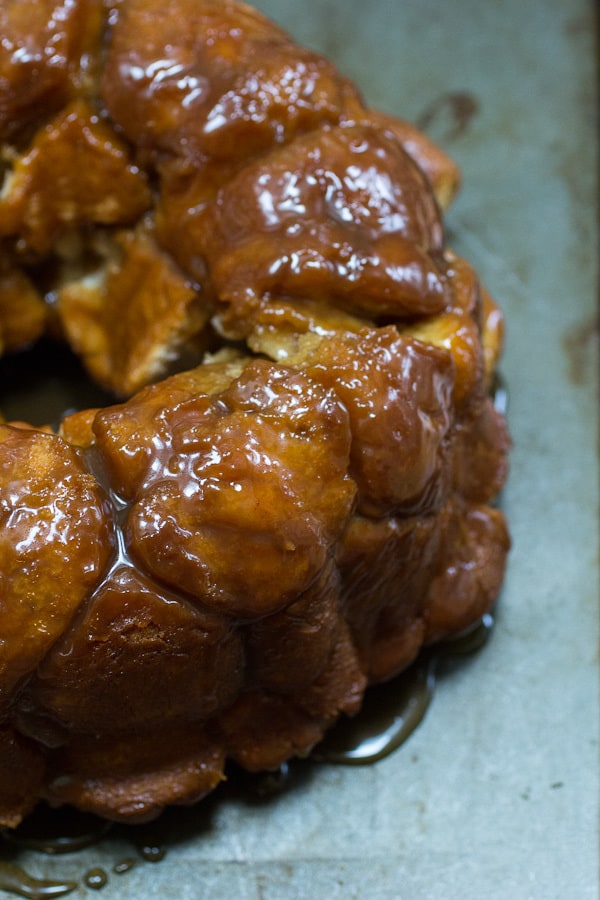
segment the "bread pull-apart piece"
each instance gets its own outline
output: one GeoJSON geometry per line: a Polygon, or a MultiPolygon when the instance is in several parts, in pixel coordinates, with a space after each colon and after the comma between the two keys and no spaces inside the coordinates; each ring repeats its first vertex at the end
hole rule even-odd
{"type": "Polygon", "coordinates": [[[0,246],[0,353],[20,350],[37,341],[43,334],[46,328],[48,315],[47,307],[42,297],[27,274],[12,261],[8,253],[4,253],[0,246]]]}
{"type": "Polygon", "coordinates": [[[444,281],[434,258],[442,247],[442,229],[439,211],[422,173],[398,143],[366,126],[349,126],[311,133],[247,166],[221,189],[213,205],[188,226],[198,229],[198,245],[206,247],[208,264],[218,297],[228,308],[220,317],[224,331],[238,337],[251,326],[256,309],[279,297],[318,297],[322,303],[368,318],[418,316],[441,312],[447,301],[444,281]]]}
{"type": "Polygon", "coordinates": [[[2,614],[0,621],[0,710],[4,710],[20,680],[31,675],[55,641],[67,627],[90,592],[97,586],[113,553],[114,541],[107,500],[101,488],[85,467],[77,451],[55,435],[0,425],[0,599],[2,614]]]}
{"type": "Polygon", "coordinates": [[[211,306],[207,298],[203,298],[172,260],[156,243],[151,223],[144,223],[138,229],[119,231],[111,235],[97,236],[94,246],[97,256],[90,271],[79,273],[66,266],[62,283],[56,293],[57,314],[69,344],[81,358],[96,382],[115,395],[131,395],[148,383],[166,374],[172,365],[180,365],[187,352],[195,360],[206,346],[206,325],[210,316],[211,306]]]}
{"type": "Polygon", "coordinates": [[[491,608],[501,586],[510,541],[502,512],[479,504],[466,502],[460,495],[453,494],[435,517],[409,519],[389,518],[374,520],[359,516],[353,518],[338,551],[339,566],[342,577],[345,614],[362,667],[371,682],[384,681],[404,670],[417,656],[422,647],[466,630],[491,608]]]}
{"type": "Polygon", "coordinates": [[[111,819],[131,823],[142,823],[154,819],[168,803],[188,805],[200,800],[217,787],[224,778],[224,754],[220,744],[196,726],[183,725],[137,733],[105,737],[100,741],[95,734],[76,734],[69,743],[52,754],[47,763],[42,795],[53,807],[65,804],[111,819]]]}
{"type": "Polygon", "coordinates": [[[76,628],[68,632],[57,642],[24,690],[23,708],[43,710],[55,731],[57,743],[63,743],[65,735],[72,731],[92,733],[109,731],[118,734],[158,729],[167,722],[174,724],[188,722],[193,709],[194,719],[205,718],[226,706],[238,695],[243,679],[243,645],[240,633],[230,620],[202,611],[174,596],[132,567],[123,564],[115,568],[89,602],[76,628]],[[78,698],[82,691],[88,699],[85,705],[78,698]]]}
{"type": "Polygon", "coordinates": [[[107,8],[103,9],[103,4],[84,0],[37,0],[33,2],[18,0],[3,0],[0,9],[0,143],[6,142],[19,147],[30,138],[32,131],[75,97],[94,94],[95,71],[107,8]]]}
{"type": "Polygon", "coordinates": [[[335,396],[300,372],[260,360],[252,360],[229,387],[213,396],[193,393],[185,400],[178,391],[178,403],[169,403],[170,382],[148,389],[150,402],[147,408],[144,394],[126,406],[100,412],[93,427],[105,467],[125,475],[122,489],[131,504],[126,531],[132,552],[153,576],[181,591],[200,597],[207,608],[249,618],[266,615],[282,608],[311,584],[326,562],[354,501],[354,485],[347,473],[349,438],[347,415],[335,396]],[[135,447],[134,469],[130,468],[131,447],[135,447]]]}
{"type": "Polygon", "coordinates": [[[11,172],[7,174],[0,199],[0,236],[19,236],[19,251],[41,258],[56,246],[61,237],[84,226],[128,224],[136,221],[151,205],[151,197],[146,178],[132,162],[127,146],[86,102],[78,100],[70,104],[38,132],[27,152],[15,161],[11,172]]]}
{"type": "Polygon", "coordinates": [[[343,110],[359,110],[362,106],[357,89],[327,59],[294,43],[288,35],[258,11],[245,4],[226,0],[171,0],[167,16],[163,0],[128,0],[119,10],[109,46],[101,81],[102,95],[111,118],[135,146],[161,167],[174,158],[200,167],[207,162],[238,164],[276,144],[290,142],[296,135],[338,122],[343,110]]]}

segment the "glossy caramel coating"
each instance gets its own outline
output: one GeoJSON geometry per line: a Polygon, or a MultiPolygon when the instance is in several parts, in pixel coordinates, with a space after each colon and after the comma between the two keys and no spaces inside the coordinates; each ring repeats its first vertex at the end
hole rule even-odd
{"type": "Polygon", "coordinates": [[[230,387],[214,396],[192,395],[173,404],[168,380],[152,389],[152,411],[158,403],[159,414],[143,421],[147,410],[142,398],[133,405],[101,412],[96,421],[97,443],[105,466],[125,472],[127,497],[132,506],[127,519],[126,539],[132,553],[155,578],[201,599],[209,608],[248,618],[274,613],[307,588],[321,570],[351,508],[356,488],[347,473],[350,441],[347,414],[335,396],[299,372],[261,360],[251,360],[230,387]],[[132,443],[135,447],[135,481],[131,480],[128,462],[132,443]]]}
{"type": "Polygon", "coordinates": [[[40,257],[46,255],[69,229],[75,231],[90,221],[102,225],[126,224],[135,220],[150,207],[150,193],[144,176],[129,160],[128,149],[109,126],[103,123],[91,105],[79,100],[71,103],[37,133],[26,154],[17,159],[5,186],[1,206],[0,233],[3,237],[18,234],[22,250],[40,257]]]}
{"type": "Polygon", "coordinates": [[[92,0],[40,0],[34,3],[24,3],[20,0],[4,0],[0,8],[0,85],[0,142],[6,140],[19,146],[29,139],[33,129],[76,96],[92,93],[98,41],[104,24],[102,5],[92,0]]]}
{"type": "Polygon", "coordinates": [[[42,708],[60,729],[90,732],[109,730],[116,734],[160,727],[164,721],[186,722],[192,709],[197,716],[206,717],[230,703],[237,696],[242,683],[244,658],[241,636],[231,621],[200,610],[163,590],[135,569],[124,564],[116,568],[104,581],[87,606],[74,632],[67,633],[54,647],[26,688],[23,705],[42,708]],[[86,704],[79,701],[79,692],[85,692],[86,704]]]}
{"type": "Polygon", "coordinates": [[[248,329],[257,305],[276,301],[280,297],[320,297],[322,302],[374,320],[382,316],[425,315],[441,312],[445,305],[445,289],[434,255],[441,250],[442,230],[439,209],[427,187],[424,175],[396,142],[365,126],[344,126],[304,136],[253,165],[249,164],[223,187],[206,216],[205,229],[198,226],[198,242],[208,247],[207,257],[219,298],[228,304],[225,330],[239,337],[240,322],[248,329]]]}
{"type": "Polygon", "coordinates": [[[102,92],[110,115],[133,143],[158,158],[180,156],[188,160],[240,161],[277,143],[289,141],[297,134],[337,120],[343,107],[361,103],[355,88],[328,60],[295,44],[283,31],[250,6],[228,0],[172,0],[167,5],[161,0],[130,0],[123,6],[109,49],[102,77],[102,92]]]}
{"type": "Polygon", "coordinates": [[[382,516],[428,514],[437,511],[448,488],[444,475],[448,437],[451,424],[450,397],[455,372],[447,355],[428,345],[399,335],[394,327],[363,331],[357,335],[339,335],[323,341],[308,361],[308,373],[339,395],[349,413],[352,433],[350,471],[358,489],[357,508],[360,513],[378,518],[382,516]]]}
{"type": "Polygon", "coordinates": [[[13,827],[42,797],[129,822],[148,820],[169,803],[192,803],[219,785],[228,758],[253,771],[276,767],[293,755],[306,755],[340,715],[356,713],[368,684],[391,678],[409,665],[423,646],[468,629],[493,605],[500,589],[509,541],[502,513],[488,506],[506,478],[507,426],[488,395],[502,344],[502,317],[470,265],[446,247],[442,213],[460,182],[456,166],[413,127],[366,107],[355,87],[321,56],[301,48],[257,11],[231,0],[50,0],[32,5],[9,0],[1,9],[0,120],[4,182],[0,197],[0,344],[8,352],[36,339],[46,328],[63,336],[98,382],[123,402],[66,416],[56,432],[13,422],[0,427],[0,823],[13,827]]]}
{"type": "Polygon", "coordinates": [[[68,627],[82,602],[97,586],[113,553],[114,537],[107,499],[98,483],[85,467],[77,451],[55,436],[32,430],[0,426],[0,594],[3,610],[0,627],[0,706],[5,709],[18,681],[32,673],[55,641],[68,627]]]}

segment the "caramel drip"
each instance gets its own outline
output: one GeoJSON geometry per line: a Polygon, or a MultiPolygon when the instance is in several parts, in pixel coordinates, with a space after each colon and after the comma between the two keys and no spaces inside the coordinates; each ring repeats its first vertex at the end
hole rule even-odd
{"type": "Polygon", "coordinates": [[[89,814],[83,813],[71,808],[53,809],[40,804],[23,822],[16,830],[4,829],[0,832],[7,841],[21,848],[32,850],[49,855],[58,855],[75,852],[98,843],[112,828],[112,823],[89,814]]]}
{"type": "Polygon", "coordinates": [[[362,765],[371,764],[388,756],[407,740],[422,720],[432,700],[439,671],[442,665],[453,658],[470,654],[481,648],[487,641],[493,627],[493,618],[488,613],[477,626],[458,638],[442,643],[433,651],[425,651],[413,666],[400,677],[384,684],[373,687],[367,692],[362,710],[357,716],[351,719],[342,719],[329,733],[313,754],[314,759],[322,762],[347,765],[362,765]]]}
{"type": "Polygon", "coordinates": [[[108,882],[108,875],[102,868],[94,867],[84,874],[84,884],[91,889],[96,890],[102,889],[108,882]]]}
{"type": "Polygon", "coordinates": [[[10,862],[0,862],[0,889],[31,900],[45,900],[49,898],[61,897],[71,893],[79,887],[77,882],[68,881],[37,879],[29,875],[19,866],[10,862]]]}
{"type": "Polygon", "coordinates": [[[397,680],[373,687],[367,696],[363,711],[354,718],[342,720],[326,737],[314,753],[315,759],[322,762],[346,765],[362,765],[374,763],[389,755],[406,741],[422,720],[431,702],[435,686],[437,658],[432,657],[414,665],[398,685],[397,680]]]}

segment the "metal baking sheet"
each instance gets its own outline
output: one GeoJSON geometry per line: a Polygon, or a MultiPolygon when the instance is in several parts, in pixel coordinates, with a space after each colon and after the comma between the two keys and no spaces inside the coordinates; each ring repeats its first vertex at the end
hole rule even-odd
{"type": "MultiPolygon", "coordinates": [[[[103,866],[110,876],[101,897],[264,900],[358,898],[369,900],[557,900],[598,898],[598,380],[596,147],[595,6],[587,0],[448,0],[305,0],[261,0],[256,4],[291,31],[299,40],[328,54],[358,83],[371,104],[419,123],[456,158],[463,170],[465,187],[448,217],[449,242],[472,261],[507,314],[507,344],[503,368],[510,395],[509,419],[514,442],[510,481],[503,498],[515,543],[493,638],[483,651],[441,682],[425,721],[396,754],[371,767],[305,766],[291,788],[269,802],[253,804],[232,795],[208,801],[199,814],[179,813],[182,824],[160,864],[143,864],[120,876],[111,873],[112,864],[132,850],[124,835],[78,854],[55,859],[28,852],[18,858],[32,874],[79,879],[90,866],[103,866]]],[[[72,897],[91,893],[83,886],[72,897]]]]}

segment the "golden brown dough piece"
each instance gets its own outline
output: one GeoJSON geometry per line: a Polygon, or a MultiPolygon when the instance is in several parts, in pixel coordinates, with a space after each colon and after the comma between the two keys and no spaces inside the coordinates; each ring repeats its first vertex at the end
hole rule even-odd
{"type": "Polygon", "coordinates": [[[488,505],[505,480],[508,432],[488,395],[502,344],[502,317],[470,266],[446,247],[442,212],[460,183],[456,166],[415,128],[366,107],[357,90],[328,60],[301,48],[257,11],[231,0],[49,0],[31,5],[9,0],[0,8],[0,132],[4,177],[0,200],[0,342],[6,352],[36,340],[48,327],[60,332],[98,382],[124,399],[120,404],[66,416],[57,433],[15,422],[0,425],[0,823],[13,828],[41,797],[129,822],[148,820],[169,803],[193,803],[219,784],[228,758],[253,771],[276,767],[292,755],[306,755],[341,714],[356,714],[368,684],[394,677],[415,659],[422,646],[468,629],[496,602],[510,541],[502,513],[488,505]]]}
{"type": "Polygon", "coordinates": [[[38,340],[46,329],[47,311],[41,295],[34,286],[31,280],[0,248],[0,353],[18,350],[38,340]]]}

